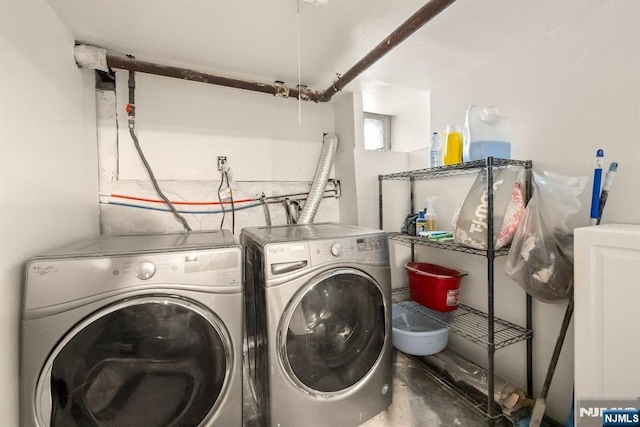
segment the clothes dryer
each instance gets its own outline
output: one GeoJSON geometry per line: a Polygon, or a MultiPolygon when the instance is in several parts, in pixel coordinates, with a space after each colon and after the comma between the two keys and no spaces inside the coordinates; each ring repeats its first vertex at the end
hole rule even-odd
{"type": "Polygon", "coordinates": [[[226,231],[152,235],[106,236],[66,247],[32,259],[27,263],[22,318],[21,373],[21,426],[185,426],[242,426],[242,317],[241,250],[232,234],[226,231]]]}
{"type": "Polygon", "coordinates": [[[392,403],[391,285],[387,236],[384,232],[337,224],[325,223],[276,227],[244,228],[241,234],[244,259],[247,371],[263,425],[280,426],[356,426],[378,414],[392,403]]]}

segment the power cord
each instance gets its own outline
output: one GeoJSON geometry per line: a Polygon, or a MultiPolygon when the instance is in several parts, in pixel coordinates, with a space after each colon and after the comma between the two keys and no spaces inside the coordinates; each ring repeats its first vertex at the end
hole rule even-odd
{"type": "Polygon", "coordinates": [[[221,175],[220,184],[218,188],[217,194],[220,205],[222,212],[222,219],[220,225],[220,230],[222,230],[226,215],[226,210],[225,210],[221,195],[221,190],[224,183],[224,172],[222,172],[221,175]]]}
{"type": "Polygon", "coordinates": [[[231,204],[232,222],[232,233],[235,234],[235,209],[233,196],[233,192],[229,179],[228,172],[226,171],[225,170],[224,174],[229,191],[229,195],[231,204]]]}
{"type": "Polygon", "coordinates": [[[222,188],[226,182],[226,188],[230,202],[231,206],[232,224],[232,233],[235,234],[235,205],[233,197],[233,191],[230,183],[229,174],[230,169],[225,162],[222,165],[220,184],[218,188],[218,200],[222,209],[223,216],[220,225],[220,229],[222,229],[226,216],[226,211],[224,205],[222,194],[222,188]]]}

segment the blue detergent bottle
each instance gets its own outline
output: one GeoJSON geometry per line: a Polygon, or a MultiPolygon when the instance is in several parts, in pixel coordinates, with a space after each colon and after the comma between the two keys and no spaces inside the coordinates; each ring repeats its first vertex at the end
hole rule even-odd
{"type": "Polygon", "coordinates": [[[418,217],[416,220],[416,236],[421,236],[420,232],[421,233],[423,233],[427,231],[427,225],[426,221],[425,212],[426,211],[422,210],[418,212],[418,217]]]}
{"type": "Polygon", "coordinates": [[[488,157],[494,157],[507,159],[511,159],[511,131],[509,121],[507,117],[500,114],[497,107],[491,106],[481,108],[473,104],[468,107],[465,118],[465,123],[463,131],[463,161],[467,161],[483,160],[488,157]]]}

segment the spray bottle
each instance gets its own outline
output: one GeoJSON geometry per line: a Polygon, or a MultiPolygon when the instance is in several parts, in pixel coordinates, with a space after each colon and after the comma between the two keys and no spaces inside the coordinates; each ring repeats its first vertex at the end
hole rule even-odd
{"type": "Polygon", "coordinates": [[[427,205],[424,216],[425,218],[425,227],[426,231],[434,231],[438,230],[437,225],[437,215],[435,211],[435,201],[439,198],[436,196],[432,196],[425,199],[427,205]]]}
{"type": "Polygon", "coordinates": [[[429,236],[431,231],[432,232],[437,230],[437,216],[435,212],[434,202],[439,197],[433,196],[425,198],[425,202],[427,207],[424,209],[418,212],[418,217],[416,220],[416,236],[429,236]]]}

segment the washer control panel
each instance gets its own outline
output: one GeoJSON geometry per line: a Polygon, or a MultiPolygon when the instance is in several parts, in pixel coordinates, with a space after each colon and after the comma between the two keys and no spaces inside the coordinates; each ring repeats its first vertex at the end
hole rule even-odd
{"type": "Polygon", "coordinates": [[[106,293],[125,292],[143,289],[158,283],[165,285],[169,284],[172,289],[203,289],[209,292],[241,292],[242,275],[241,252],[240,246],[216,249],[194,250],[187,250],[149,254],[136,254],[117,256],[102,256],[81,258],[39,259],[31,261],[27,266],[25,296],[25,310],[38,315],[35,311],[49,312],[56,310],[55,306],[61,304],[84,304],[86,298],[95,298],[106,293]]]}

